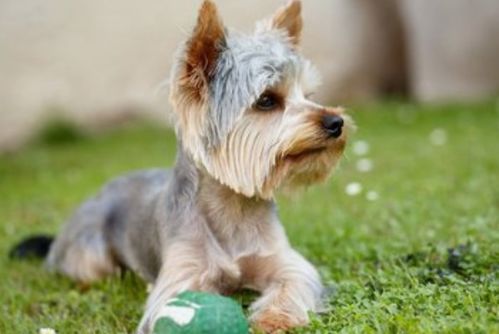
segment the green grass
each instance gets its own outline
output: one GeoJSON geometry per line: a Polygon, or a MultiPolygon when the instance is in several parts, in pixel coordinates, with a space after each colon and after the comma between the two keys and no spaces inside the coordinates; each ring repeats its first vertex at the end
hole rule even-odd
{"type": "MultiPolygon", "coordinates": [[[[499,107],[495,101],[469,105],[451,105],[428,107],[392,102],[387,102],[352,109],[359,129],[352,141],[365,139],[370,145],[368,156],[374,163],[373,171],[361,173],[354,168],[358,159],[350,147],[340,168],[329,183],[307,189],[300,197],[280,197],[280,212],[292,244],[317,265],[332,292],[329,312],[313,318],[312,325],[298,333],[495,333],[499,332],[499,136],[499,107]],[[436,128],[444,129],[448,139],[444,145],[434,146],[428,136],[436,128]],[[360,182],[365,190],[357,196],[348,196],[344,190],[349,182],[360,182]],[[365,198],[368,190],[378,191],[379,199],[371,202],[365,198]]],[[[40,327],[51,327],[62,333],[132,333],[139,319],[146,294],[144,284],[132,274],[107,279],[88,288],[79,286],[65,278],[47,273],[38,261],[18,262],[9,260],[6,255],[13,244],[27,234],[42,232],[54,233],[78,202],[96,191],[103,182],[117,174],[139,168],[171,165],[175,154],[174,136],[171,132],[153,125],[139,124],[96,137],[70,136],[73,140],[40,141],[15,154],[0,157],[0,296],[1,306],[0,333],[36,333],[40,327]]]]}

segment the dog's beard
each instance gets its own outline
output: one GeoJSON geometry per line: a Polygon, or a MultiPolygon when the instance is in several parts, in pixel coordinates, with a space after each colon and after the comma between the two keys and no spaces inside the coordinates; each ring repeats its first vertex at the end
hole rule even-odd
{"type": "Polygon", "coordinates": [[[283,124],[279,122],[278,115],[249,115],[239,122],[220,147],[208,153],[203,163],[207,172],[220,182],[228,186],[237,192],[250,197],[256,196],[265,199],[269,199],[273,197],[276,190],[280,188],[285,190],[294,189],[323,181],[327,178],[340,158],[344,149],[346,141],[346,134],[336,139],[331,139],[324,135],[317,123],[297,118],[294,123],[283,124]]]}
{"type": "Polygon", "coordinates": [[[262,189],[262,194],[271,196],[277,188],[286,192],[293,191],[298,188],[302,188],[312,184],[325,181],[334,169],[338,162],[342,154],[345,144],[345,140],[341,140],[327,146],[317,148],[313,147],[299,153],[284,156],[278,160],[266,179],[262,189]]]}

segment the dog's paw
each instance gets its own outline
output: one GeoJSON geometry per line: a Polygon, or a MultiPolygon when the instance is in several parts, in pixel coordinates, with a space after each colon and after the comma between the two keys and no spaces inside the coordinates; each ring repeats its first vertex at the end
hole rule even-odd
{"type": "Polygon", "coordinates": [[[265,310],[260,311],[252,316],[251,319],[252,327],[258,331],[266,333],[283,333],[287,330],[297,327],[301,327],[306,325],[309,321],[306,319],[300,319],[280,310],[276,308],[265,310]]]}

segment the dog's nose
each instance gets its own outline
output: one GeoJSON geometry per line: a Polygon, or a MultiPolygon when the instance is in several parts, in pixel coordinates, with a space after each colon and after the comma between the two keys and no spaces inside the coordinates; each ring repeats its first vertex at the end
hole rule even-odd
{"type": "Polygon", "coordinates": [[[325,130],[328,134],[328,135],[332,137],[337,138],[342,134],[342,129],[344,122],[343,118],[339,116],[327,114],[323,116],[322,120],[322,124],[325,130]]]}

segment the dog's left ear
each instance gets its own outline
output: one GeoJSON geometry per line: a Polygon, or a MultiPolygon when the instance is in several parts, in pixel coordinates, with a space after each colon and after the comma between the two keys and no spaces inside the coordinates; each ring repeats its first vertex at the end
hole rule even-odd
{"type": "Polygon", "coordinates": [[[216,4],[209,0],[205,0],[200,8],[196,25],[190,38],[187,42],[184,63],[183,85],[195,90],[203,90],[208,82],[215,66],[222,45],[225,39],[225,30],[222,22],[217,12],[216,4]]]}
{"type": "Polygon", "coordinates": [[[273,17],[267,23],[267,29],[275,29],[284,30],[288,35],[293,45],[297,46],[300,41],[303,23],[301,12],[301,0],[290,0],[286,5],[277,10],[273,17]]]}

